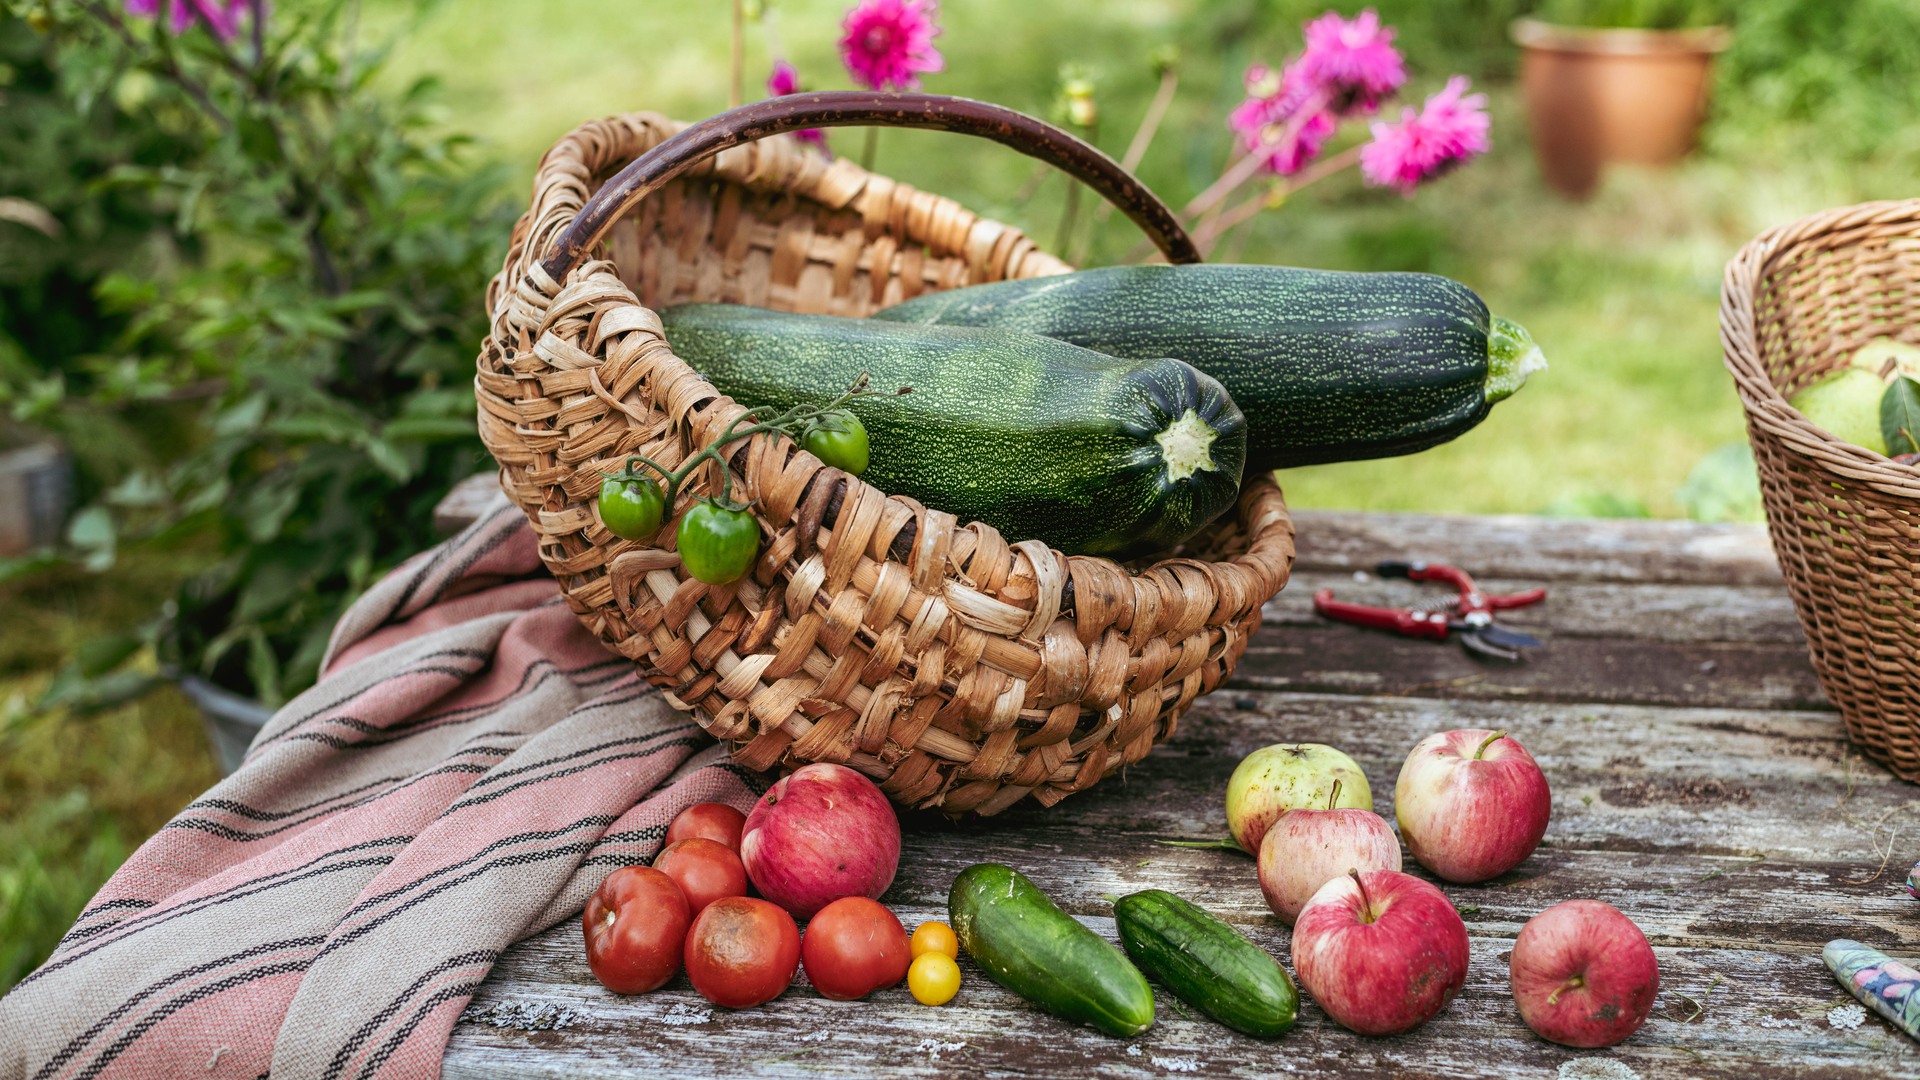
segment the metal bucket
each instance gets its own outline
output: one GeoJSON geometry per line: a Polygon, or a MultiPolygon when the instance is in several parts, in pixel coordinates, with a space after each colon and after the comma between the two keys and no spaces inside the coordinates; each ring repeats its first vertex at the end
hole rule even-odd
{"type": "Polygon", "coordinates": [[[180,689],[200,710],[211,743],[224,776],[236,770],[255,738],[275,712],[259,702],[228,691],[196,676],[184,675],[179,678],[180,689]]]}

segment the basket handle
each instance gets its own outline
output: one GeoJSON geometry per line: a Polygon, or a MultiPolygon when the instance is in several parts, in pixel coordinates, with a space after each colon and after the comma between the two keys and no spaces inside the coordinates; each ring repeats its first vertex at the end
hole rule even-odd
{"type": "Polygon", "coordinates": [[[813,127],[876,126],[945,130],[989,139],[1059,168],[1083,182],[1133,220],[1171,263],[1200,263],[1201,254],[1166,204],[1104,153],[1057,127],[1005,107],[952,96],[854,91],[835,91],[787,95],[746,104],[689,126],[631,162],[596,192],[557,239],[540,267],[554,281],[562,281],[588,259],[614,221],[647,196],[693,166],[727,149],[784,132],[813,127]]]}

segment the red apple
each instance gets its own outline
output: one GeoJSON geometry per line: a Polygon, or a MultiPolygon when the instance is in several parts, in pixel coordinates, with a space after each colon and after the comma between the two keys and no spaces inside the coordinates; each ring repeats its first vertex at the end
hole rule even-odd
{"type": "Polygon", "coordinates": [[[1402,869],[1400,842],[1383,818],[1369,810],[1339,807],[1338,794],[1342,782],[1336,780],[1326,807],[1288,810],[1273,823],[1261,842],[1258,859],[1258,880],[1269,907],[1288,925],[1293,925],[1303,905],[1328,881],[1356,868],[1365,871],[1402,869]]]}
{"type": "Polygon", "coordinates": [[[1450,901],[1430,882],[1393,870],[1350,873],[1327,882],[1300,912],[1293,931],[1292,954],[1296,975],[1309,994],[1337,1023],[1364,1035],[1387,1035],[1410,1031],[1438,1013],[1463,987],[1470,955],[1466,927],[1450,901]]]}
{"type": "Polygon", "coordinates": [[[1524,1023],[1543,1038],[1568,1046],[1590,1048],[1619,1044],[1643,1025],[1658,995],[1659,973],[1655,955],[1643,932],[1621,912],[1600,900],[1578,899],[1559,903],[1538,914],[1524,926],[1513,947],[1510,966],[1512,992],[1524,1023]]]}
{"type": "Polygon", "coordinates": [[[748,876],[762,895],[800,920],[806,920],[835,899],[847,896],[881,897],[894,878],[901,844],[900,826],[888,797],[868,778],[842,765],[816,762],[802,767],[770,787],[748,814],[741,836],[740,855],[748,876]]]}
{"type": "Polygon", "coordinates": [[[1405,761],[1395,787],[1395,807],[1402,837],[1415,859],[1445,881],[1473,884],[1495,878],[1523,862],[1539,844],[1550,818],[1551,800],[1548,783],[1537,763],[1520,743],[1502,731],[1464,729],[1432,734],[1418,743],[1405,761]]]}
{"type": "Polygon", "coordinates": [[[1281,814],[1291,809],[1326,806],[1336,780],[1343,786],[1339,806],[1371,809],[1372,797],[1366,777],[1356,762],[1340,750],[1321,743],[1275,744],[1250,753],[1237,766],[1229,780],[1226,796],[1226,813],[1232,838],[1249,854],[1258,855],[1265,832],[1281,814]]]}

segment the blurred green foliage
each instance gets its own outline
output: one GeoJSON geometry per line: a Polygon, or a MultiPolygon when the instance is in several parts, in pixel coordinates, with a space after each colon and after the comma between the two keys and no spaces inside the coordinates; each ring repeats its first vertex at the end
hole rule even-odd
{"type": "Polygon", "coordinates": [[[1652,516],[1646,504],[1636,497],[1609,491],[1584,491],[1562,495],[1538,510],[1539,516],[1560,518],[1647,518],[1652,516]]]}
{"type": "Polygon", "coordinates": [[[225,43],[198,26],[177,37],[104,3],[8,3],[0,34],[19,69],[49,73],[32,105],[51,115],[68,108],[93,125],[62,144],[31,119],[7,128],[0,160],[33,155],[0,193],[73,212],[71,235],[34,241],[43,285],[72,267],[77,287],[15,302],[14,361],[0,370],[16,421],[52,431],[83,452],[97,497],[73,519],[67,539],[78,556],[103,571],[131,545],[205,544],[212,564],[186,581],[163,613],[82,654],[52,686],[47,704],[96,706],[143,688],[119,667],[151,645],[165,664],[276,704],[311,683],[336,615],[376,577],[423,544],[439,494],[486,461],[475,430],[470,357],[485,327],[479,301],[512,222],[499,174],[465,156],[466,137],[430,128],[431,79],[388,90],[377,86],[386,48],[358,41],[352,3],[296,4],[270,10],[264,34],[225,43]],[[103,421],[145,438],[101,439],[103,421]]]}
{"type": "Polygon", "coordinates": [[[1920,171],[1920,5],[1909,0],[1743,0],[1732,8],[1733,45],[1720,59],[1715,121],[1706,132],[1709,148],[1719,153],[1756,160],[1787,161],[1798,155],[1837,162],[1896,161],[1920,171]]]}
{"type": "Polygon", "coordinates": [[[1540,20],[1561,25],[1594,28],[1667,30],[1709,26],[1726,20],[1729,6],[1724,0],[1542,0],[1530,14],[1540,20]]]}
{"type": "Polygon", "coordinates": [[[1674,497],[1690,519],[1707,522],[1762,522],[1764,516],[1756,462],[1750,445],[1745,441],[1723,444],[1702,457],[1674,497]]]}
{"type": "Polygon", "coordinates": [[[123,169],[165,172],[191,166],[202,153],[188,133],[166,127],[113,91],[123,83],[136,88],[142,79],[100,52],[57,55],[20,17],[0,13],[0,198],[11,213],[0,213],[0,390],[6,391],[13,418],[41,421],[56,409],[75,409],[57,422],[87,432],[75,447],[82,455],[84,491],[93,495],[116,469],[153,452],[173,433],[157,410],[133,405],[151,392],[151,364],[117,348],[129,321],[123,312],[111,311],[99,291],[108,277],[129,272],[161,274],[198,254],[198,237],[174,228],[182,206],[174,191],[121,180],[123,169]]]}

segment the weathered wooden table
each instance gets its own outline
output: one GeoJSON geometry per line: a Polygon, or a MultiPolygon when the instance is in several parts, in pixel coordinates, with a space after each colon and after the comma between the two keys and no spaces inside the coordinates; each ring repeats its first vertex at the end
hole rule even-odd
{"type": "Polygon", "coordinates": [[[1920,1076],[1920,1048],[1871,1014],[1863,1019],[1818,958],[1828,939],[1848,936],[1901,955],[1920,952],[1920,905],[1898,888],[1920,844],[1917,791],[1857,755],[1822,698],[1763,530],[1748,527],[1300,512],[1300,564],[1230,684],[1197,704],[1174,738],[1125,775],[1059,804],[962,824],[909,816],[899,876],[885,899],[908,925],[944,916],[947,885],[963,866],[988,859],[1020,867],[1079,919],[1112,938],[1107,895],[1153,886],[1176,891],[1235,923],[1289,966],[1287,930],[1266,910],[1248,857],[1156,842],[1222,834],[1224,781],[1243,754],[1275,741],[1325,741],[1348,751],[1367,769],[1379,811],[1391,820],[1393,783],[1404,754],[1426,733],[1466,725],[1510,728],[1542,763],[1554,788],[1554,816],[1543,846],[1521,868],[1483,887],[1445,887],[1473,933],[1473,961],[1464,993],[1427,1026],[1399,1038],[1357,1038],[1305,1001],[1294,1032],[1270,1042],[1239,1036],[1160,995],[1159,1023],[1142,1038],[1119,1040],[1057,1020],[993,984],[964,958],[961,994],[946,1008],[920,1007],[900,988],[861,1002],[829,1002],[801,981],[772,1004],[738,1013],[708,1005],[681,978],[657,993],[625,999],[602,990],[584,964],[578,926],[570,922],[513,948],[497,966],[454,1034],[444,1063],[447,1078],[555,1076],[1057,1076],[1276,1075],[1327,1077],[1743,1077],[1920,1076]],[[1634,918],[1657,947],[1664,981],[1652,1020],[1623,1046],[1579,1052],[1540,1041],[1521,1024],[1508,990],[1507,961],[1514,936],[1533,913],[1575,896],[1604,899],[1634,918]],[[1326,584],[1352,599],[1407,597],[1420,587],[1355,578],[1379,558],[1441,558],[1470,568],[1492,589],[1548,584],[1549,601],[1505,620],[1549,641],[1528,666],[1488,666],[1456,645],[1407,640],[1316,620],[1308,598],[1326,584]]]}

